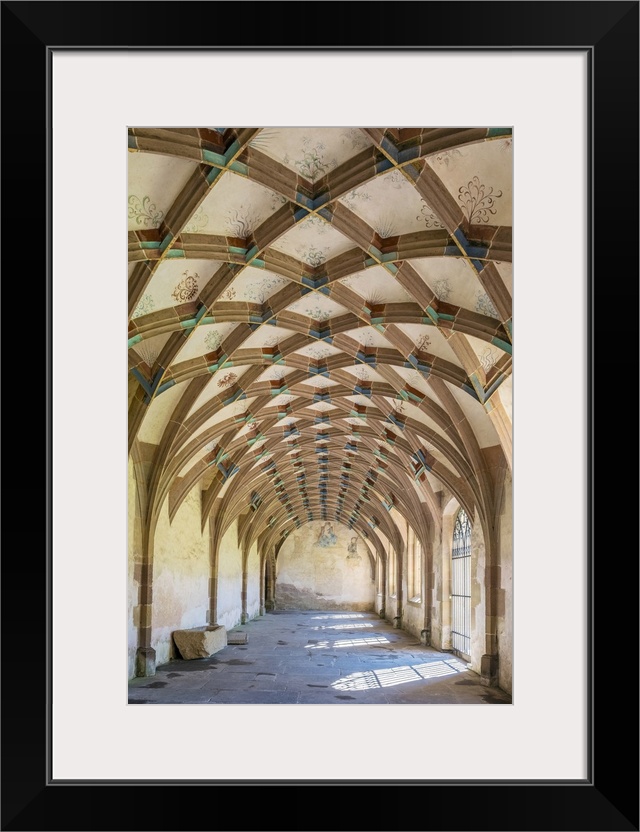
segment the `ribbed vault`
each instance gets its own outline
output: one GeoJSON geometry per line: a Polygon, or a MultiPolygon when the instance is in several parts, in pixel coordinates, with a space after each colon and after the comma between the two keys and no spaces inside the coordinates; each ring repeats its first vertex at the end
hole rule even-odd
{"type": "Polygon", "coordinates": [[[146,547],[151,548],[155,524],[166,498],[172,519],[193,487],[202,487],[202,528],[210,522],[218,539],[237,519],[245,550],[258,540],[263,552],[276,550],[290,530],[312,520],[336,520],[358,531],[383,558],[380,533],[402,550],[394,507],[428,548],[428,526],[441,524],[439,493],[444,486],[491,537],[500,473],[511,464],[511,142],[510,129],[350,128],[132,128],[129,132],[129,444],[137,469],[146,547]]]}

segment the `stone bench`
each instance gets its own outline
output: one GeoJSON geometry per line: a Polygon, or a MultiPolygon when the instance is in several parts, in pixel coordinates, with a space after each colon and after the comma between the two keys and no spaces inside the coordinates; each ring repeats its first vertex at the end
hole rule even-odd
{"type": "Polygon", "coordinates": [[[187,660],[205,658],[210,656],[227,646],[227,635],[225,627],[221,625],[210,625],[186,630],[173,631],[173,639],[182,659],[187,660]]]}

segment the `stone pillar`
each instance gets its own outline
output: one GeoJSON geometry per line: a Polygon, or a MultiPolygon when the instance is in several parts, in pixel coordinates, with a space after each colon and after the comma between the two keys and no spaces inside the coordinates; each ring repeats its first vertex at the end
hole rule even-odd
{"type": "Polygon", "coordinates": [[[403,601],[403,584],[405,573],[403,566],[403,559],[406,553],[406,547],[403,547],[403,551],[396,553],[396,605],[395,615],[393,619],[393,628],[402,629],[403,601]]]}
{"type": "Polygon", "coordinates": [[[481,658],[481,684],[492,687],[498,685],[499,664],[497,655],[484,654],[481,658]]]}
{"type": "Polygon", "coordinates": [[[153,569],[151,563],[147,562],[140,565],[140,581],[138,589],[138,604],[134,609],[134,622],[138,630],[138,647],[136,653],[136,676],[150,676],[155,675],[155,650],[151,648],[152,620],[152,601],[153,597],[152,580],[153,569]]]}
{"type": "Polygon", "coordinates": [[[213,517],[209,515],[209,544],[210,548],[209,552],[210,566],[208,586],[209,606],[206,617],[207,624],[214,625],[217,623],[217,581],[218,559],[218,542],[215,533],[213,517]]]}
{"type": "Polygon", "coordinates": [[[135,669],[137,677],[145,677],[155,675],[156,671],[156,651],[150,647],[139,647],[136,652],[136,665],[135,669]]]}
{"type": "Polygon", "coordinates": [[[248,556],[248,551],[245,555],[243,552],[242,590],[241,588],[241,624],[246,624],[249,619],[247,606],[248,586],[248,568],[247,564],[248,556]]]}

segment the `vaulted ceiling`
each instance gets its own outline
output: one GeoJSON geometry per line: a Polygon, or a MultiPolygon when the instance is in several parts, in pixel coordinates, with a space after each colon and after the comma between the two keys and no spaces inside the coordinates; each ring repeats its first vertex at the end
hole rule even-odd
{"type": "Polygon", "coordinates": [[[129,129],[128,202],[129,294],[129,437],[131,453],[146,464],[150,518],[168,498],[170,518],[193,487],[202,487],[202,527],[212,515],[221,534],[239,517],[246,541],[275,545],[293,528],[314,519],[337,520],[373,538],[378,528],[393,540],[393,506],[422,536],[429,523],[439,523],[443,489],[491,522],[495,471],[511,465],[512,275],[512,136],[508,128],[200,128],[129,129]]]}

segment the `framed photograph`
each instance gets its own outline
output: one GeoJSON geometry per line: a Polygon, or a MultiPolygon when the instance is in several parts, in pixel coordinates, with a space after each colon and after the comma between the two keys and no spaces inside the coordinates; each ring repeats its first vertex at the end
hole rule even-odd
{"type": "MultiPolygon", "coordinates": [[[[637,541],[629,546],[629,524],[620,473],[626,446],[614,451],[608,433],[625,437],[620,420],[630,408],[612,405],[615,390],[629,391],[628,328],[624,314],[637,318],[637,264],[627,262],[638,243],[638,2],[226,4],[204,3],[3,2],[5,240],[6,270],[22,250],[37,261],[27,271],[46,316],[30,366],[39,366],[46,404],[45,491],[36,506],[45,530],[33,554],[4,557],[3,830],[212,828],[212,807],[240,806],[225,829],[335,828],[337,823],[326,789],[348,788],[358,807],[339,822],[349,829],[638,830],[637,692],[627,682],[637,630],[637,541]],[[411,147],[406,126],[502,128],[513,143],[513,423],[513,700],[505,709],[447,704],[428,706],[225,705],[224,715],[198,704],[138,708],[128,704],[127,677],[149,654],[127,653],[127,396],[122,341],[127,302],[124,286],[128,149],[138,127],[205,127],[217,135],[214,124],[267,128],[368,127],[378,148],[395,135],[400,148],[411,147]],[[293,789],[315,788],[312,817],[274,818],[264,797],[297,797],[293,789]],[[288,35],[282,17],[297,21],[288,35]]],[[[316,545],[328,551],[341,539],[325,521],[316,530],[316,545]]],[[[155,356],[135,353],[144,385],[152,385],[155,356]]],[[[164,243],[153,221],[135,243],[145,250],[164,243]]],[[[343,551],[356,566],[363,540],[345,537],[343,551]]],[[[180,275],[175,303],[189,304],[189,275],[180,275]]],[[[150,209],[141,190],[133,213],[150,209]]],[[[34,466],[30,470],[20,493],[32,491],[34,466]]],[[[377,231],[377,241],[393,238],[392,226],[377,231]]]]}

